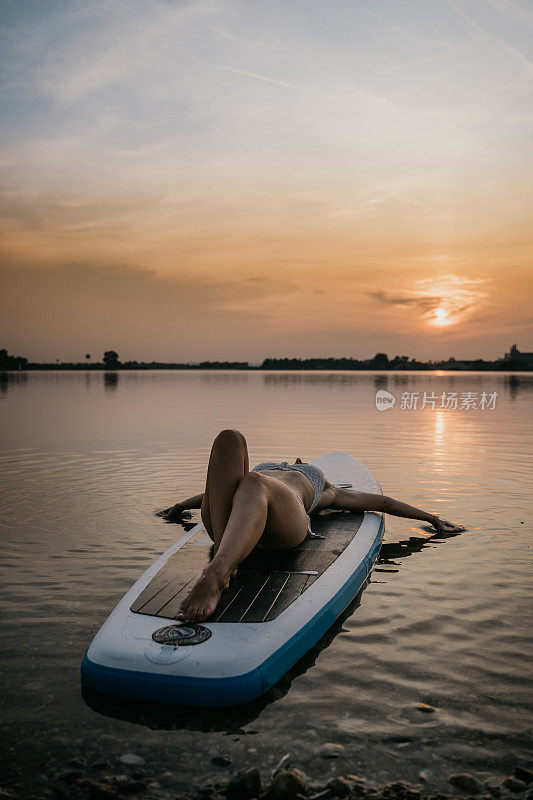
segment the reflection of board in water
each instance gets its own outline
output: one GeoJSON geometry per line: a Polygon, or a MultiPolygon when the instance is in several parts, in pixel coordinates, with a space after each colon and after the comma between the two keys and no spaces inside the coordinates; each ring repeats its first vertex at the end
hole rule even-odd
{"type": "MultiPolygon", "coordinates": [[[[212,617],[202,624],[162,631],[172,625],[182,599],[196,579],[208,556],[210,543],[201,525],[195,527],[151,566],[117,606],[92,642],[82,665],[83,685],[107,694],[181,704],[211,706],[235,705],[259,696],[280,679],[295,662],[316,643],[358,593],[368,576],[378,554],[383,534],[383,514],[349,514],[325,512],[315,521],[315,532],[326,534],[326,539],[310,539],[290,551],[255,551],[241,564],[236,578],[222,597],[212,617]]],[[[333,484],[348,483],[360,491],[380,492],[379,485],[365,467],[346,453],[331,453],[313,461],[333,484]]]]}

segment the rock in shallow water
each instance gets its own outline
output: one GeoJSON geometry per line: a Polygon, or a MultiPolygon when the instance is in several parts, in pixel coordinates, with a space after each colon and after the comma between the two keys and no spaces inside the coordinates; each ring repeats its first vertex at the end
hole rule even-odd
{"type": "Polygon", "coordinates": [[[350,783],[346,778],[340,777],[335,777],[328,781],[326,788],[330,793],[336,797],[345,797],[350,794],[352,787],[350,783]]]}
{"type": "Polygon", "coordinates": [[[521,765],[516,765],[514,772],[514,776],[518,779],[524,781],[527,785],[533,781],[533,771],[521,765]]]}
{"type": "Polygon", "coordinates": [[[324,744],[323,744],[319,751],[319,755],[323,758],[338,758],[345,754],[345,749],[343,745],[338,743],[333,743],[329,742],[324,744]]]}
{"type": "Polygon", "coordinates": [[[483,787],[480,781],[474,776],[465,772],[464,774],[454,774],[449,777],[449,782],[454,786],[462,791],[472,795],[480,793],[483,787]]]}
{"type": "Polygon", "coordinates": [[[509,776],[503,780],[502,785],[503,786],[513,792],[518,793],[525,791],[527,788],[526,782],[515,777],[509,776]]]}
{"type": "Polygon", "coordinates": [[[417,709],[422,712],[425,713],[433,713],[437,710],[434,707],[428,704],[421,702],[420,701],[417,705],[417,709]]]}
{"type": "Polygon", "coordinates": [[[232,760],[230,756],[226,755],[216,755],[211,758],[211,763],[215,764],[215,765],[224,767],[232,764],[232,760]]]}
{"type": "Polygon", "coordinates": [[[292,770],[284,770],[275,775],[268,793],[269,800],[292,800],[296,794],[307,795],[307,787],[305,775],[299,770],[294,769],[292,770]]]}
{"type": "Polygon", "coordinates": [[[244,772],[238,773],[232,777],[227,786],[225,792],[227,796],[233,800],[251,800],[252,798],[259,797],[261,792],[261,780],[259,770],[254,766],[249,768],[244,772]]]}
{"type": "Polygon", "coordinates": [[[381,796],[387,800],[417,800],[420,796],[419,790],[414,788],[406,781],[396,781],[388,784],[381,790],[381,796]]]}
{"type": "Polygon", "coordinates": [[[132,766],[142,766],[145,762],[144,758],[138,755],[131,753],[126,753],[119,756],[119,761],[125,764],[132,766]]]}
{"type": "Polygon", "coordinates": [[[91,800],[115,800],[118,796],[118,790],[113,786],[104,782],[93,782],[89,784],[89,793],[91,800]]]}

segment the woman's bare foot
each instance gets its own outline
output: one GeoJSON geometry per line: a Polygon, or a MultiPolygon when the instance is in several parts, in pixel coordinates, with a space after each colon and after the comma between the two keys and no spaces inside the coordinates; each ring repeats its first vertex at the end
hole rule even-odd
{"type": "MultiPolygon", "coordinates": [[[[236,577],[237,573],[237,569],[235,569],[224,581],[222,586],[222,590],[229,588],[231,578],[236,577]]],[[[211,562],[209,562],[203,567],[201,575],[202,574],[203,575],[209,568],[211,562]]]]}
{"type": "Polygon", "coordinates": [[[180,608],[176,617],[179,620],[185,620],[193,622],[200,622],[208,618],[214,611],[218,603],[222,591],[229,583],[229,577],[221,581],[208,564],[185,600],[181,603],[180,608]]]}

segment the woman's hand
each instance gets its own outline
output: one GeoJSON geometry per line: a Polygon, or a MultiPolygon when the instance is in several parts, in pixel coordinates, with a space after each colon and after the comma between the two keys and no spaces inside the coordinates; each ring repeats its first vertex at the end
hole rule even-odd
{"type": "Polygon", "coordinates": [[[431,523],[437,531],[440,531],[450,533],[458,533],[466,530],[465,526],[457,525],[455,524],[438,517],[439,516],[434,516],[431,523]]]}
{"type": "Polygon", "coordinates": [[[156,512],[156,515],[161,517],[167,520],[175,520],[183,518],[191,518],[191,513],[185,509],[183,505],[179,502],[174,505],[166,509],[156,512]]]}

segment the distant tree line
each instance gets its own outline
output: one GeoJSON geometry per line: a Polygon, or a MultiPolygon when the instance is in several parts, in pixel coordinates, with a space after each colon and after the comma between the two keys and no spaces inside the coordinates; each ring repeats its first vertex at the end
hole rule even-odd
{"type": "Polygon", "coordinates": [[[253,366],[244,361],[203,361],[199,363],[140,362],[136,361],[120,362],[117,351],[109,350],[104,352],[102,362],[92,363],[57,362],[53,363],[29,363],[27,358],[10,356],[5,348],[0,351],[0,370],[42,369],[101,370],[127,370],[168,369],[189,370],[193,369],[210,370],[250,370],[254,369],[267,370],[429,370],[486,371],[490,370],[533,371],[533,353],[521,353],[514,344],[505,356],[495,361],[487,361],[482,359],[468,360],[457,360],[453,357],[438,361],[430,360],[426,362],[419,361],[406,355],[397,355],[390,359],[386,353],[379,352],[371,359],[358,360],[352,357],[327,358],[267,358],[258,366],[253,366]]]}
{"type": "Polygon", "coordinates": [[[0,349],[0,370],[15,370],[26,369],[28,365],[28,359],[24,357],[9,355],[7,349],[0,349]]]}
{"type": "Polygon", "coordinates": [[[264,360],[260,368],[264,370],[432,370],[477,371],[510,370],[526,371],[533,370],[533,356],[530,360],[504,358],[493,361],[487,361],[482,359],[468,360],[457,360],[453,357],[439,361],[430,360],[425,362],[403,355],[389,359],[386,353],[377,353],[373,358],[362,360],[355,359],[351,357],[331,358],[290,359],[286,358],[268,358],[264,360]]]}
{"type": "Polygon", "coordinates": [[[410,364],[416,364],[415,358],[410,360],[408,356],[395,356],[394,359],[389,359],[386,353],[377,353],[372,359],[362,360],[354,359],[353,357],[327,358],[292,359],[284,358],[280,359],[274,358],[268,358],[263,361],[260,369],[280,369],[305,370],[314,369],[337,370],[384,369],[399,369],[412,368],[410,364]]]}
{"type": "Polygon", "coordinates": [[[106,369],[144,369],[148,368],[152,369],[156,368],[161,369],[167,368],[178,369],[247,369],[251,368],[248,362],[210,361],[204,361],[194,365],[188,364],[172,364],[157,362],[152,362],[148,363],[144,362],[130,361],[122,363],[118,360],[120,356],[113,350],[104,352],[103,363],[106,369]]]}

